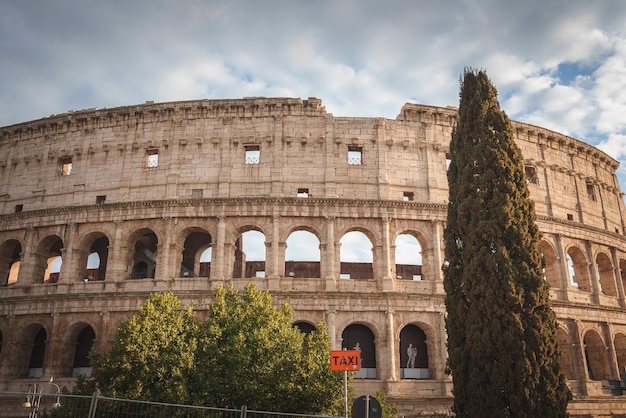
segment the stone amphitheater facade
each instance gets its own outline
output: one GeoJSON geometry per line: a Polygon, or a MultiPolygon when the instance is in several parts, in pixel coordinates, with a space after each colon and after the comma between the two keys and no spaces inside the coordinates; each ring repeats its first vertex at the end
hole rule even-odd
{"type": "MultiPolygon", "coordinates": [[[[334,349],[361,347],[364,367],[353,384],[358,395],[385,390],[405,416],[450,416],[452,383],[446,372],[446,349],[442,234],[446,219],[448,145],[457,116],[456,109],[406,103],[396,119],[339,117],[328,114],[318,98],[246,98],[238,100],[201,100],[76,111],[0,128],[0,390],[26,390],[31,383],[50,380],[69,385],[77,373],[91,373],[86,353],[92,345],[103,351],[110,346],[117,325],[135,313],[151,292],[171,291],[203,316],[213,288],[222,283],[241,288],[250,281],[272,293],[277,303],[288,302],[294,307],[297,325],[306,330],[321,320],[327,323],[334,349]],[[261,237],[261,260],[247,253],[246,241],[252,232],[261,237]],[[418,348],[415,364],[408,364],[407,345],[418,348]],[[349,259],[349,249],[366,253],[365,261],[349,259]],[[289,248],[307,244],[299,260],[289,248]],[[406,246],[415,257],[407,262],[400,250],[406,246]],[[355,249],[348,236],[360,237],[355,249]]],[[[619,385],[626,362],[626,234],[624,198],[616,177],[617,161],[589,144],[540,127],[513,121],[515,139],[523,152],[530,192],[536,204],[552,304],[560,323],[558,333],[567,379],[576,399],[569,406],[573,416],[603,416],[626,412],[619,385]]]]}

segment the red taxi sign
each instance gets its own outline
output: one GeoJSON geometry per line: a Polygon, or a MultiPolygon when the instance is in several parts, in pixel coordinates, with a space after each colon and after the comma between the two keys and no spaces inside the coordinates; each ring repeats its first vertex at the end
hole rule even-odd
{"type": "Polygon", "coordinates": [[[361,352],[357,350],[344,350],[342,351],[331,351],[330,356],[330,366],[332,371],[360,371],[360,366],[361,360],[360,358],[361,352]]]}

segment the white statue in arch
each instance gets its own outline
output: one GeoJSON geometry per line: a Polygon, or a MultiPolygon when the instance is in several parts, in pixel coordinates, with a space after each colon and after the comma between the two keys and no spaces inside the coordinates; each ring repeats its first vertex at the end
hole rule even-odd
{"type": "Polygon", "coordinates": [[[415,368],[415,362],[417,354],[417,348],[412,345],[414,344],[410,343],[407,349],[407,351],[408,359],[406,368],[415,368]]]}

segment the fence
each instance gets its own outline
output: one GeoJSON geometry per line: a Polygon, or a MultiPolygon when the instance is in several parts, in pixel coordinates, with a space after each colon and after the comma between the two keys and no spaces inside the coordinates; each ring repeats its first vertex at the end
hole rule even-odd
{"type": "Polygon", "coordinates": [[[7,414],[2,413],[0,417],[60,418],[206,418],[340,418],[336,417],[250,410],[244,406],[240,409],[217,408],[120,399],[101,396],[95,393],[91,396],[79,395],[12,392],[0,392],[0,402],[6,408],[7,414]],[[13,408],[8,409],[9,403],[14,404],[13,408]],[[16,415],[9,415],[9,411],[13,411],[16,415]]]}

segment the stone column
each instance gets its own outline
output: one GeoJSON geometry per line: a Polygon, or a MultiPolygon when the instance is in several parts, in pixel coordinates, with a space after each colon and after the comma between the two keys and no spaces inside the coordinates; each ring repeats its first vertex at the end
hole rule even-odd
{"type": "Polygon", "coordinates": [[[335,309],[330,311],[327,311],[326,316],[326,321],[328,329],[330,340],[330,344],[331,350],[340,350],[341,346],[337,345],[336,326],[335,321],[336,317],[336,313],[335,309]]]}
{"type": "Polygon", "coordinates": [[[214,249],[215,254],[213,256],[215,263],[215,268],[211,267],[210,278],[212,280],[222,280],[225,278],[224,269],[225,246],[226,224],[226,216],[218,216],[217,235],[216,243],[214,249]]]}
{"type": "Polygon", "coordinates": [[[614,343],[612,337],[614,334],[612,324],[604,321],[601,325],[606,346],[607,350],[607,359],[611,378],[614,379],[619,380],[620,378],[619,368],[614,343]]]}
{"type": "MultiPolygon", "coordinates": [[[[432,260],[430,260],[432,265],[432,276],[435,281],[443,281],[443,274],[442,269],[444,256],[443,252],[442,241],[442,231],[443,225],[442,221],[438,220],[432,220],[431,224],[432,230],[432,244],[433,248],[432,253],[432,260]]],[[[421,264],[424,264],[423,260],[421,264]]],[[[421,267],[424,269],[424,266],[421,267]]]]}
{"type": "Polygon", "coordinates": [[[132,266],[129,266],[128,247],[127,238],[124,230],[123,221],[119,220],[114,221],[116,227],[114,240],[109,244],[108,251],[107,268],[105,280],[118,282],[129,278],[129,270],[132,266]]]}
{"type": "Polygon", "coordinates": [[[567,301],[569,297],[567,290],[571,287],[569,273],[569,268],[567,264],[567,256],[564,251],[562,243],[562,236],[559,234],[554,234],[555,240],[555,246],[556,258],[558,266],[559,280],[559,284],[562,290],[561,295],[562,299],[567,301]]]}
{"type": "Polygon", "coordinates": [[[155,278],[163,279],[166,280],[175,278],[180,276],[180,262],[183,249],[177,245],[173,232],[177,219],[173,217],[163,217],[163,232],[157,247],[158,248],[155,278]]]}
{"type": "Polygon", "coordinates": [[[591,241],[587,240],[585,242],[586,252],[587,257],[589,257],[588,266],[589,278],[591,283],[592,300],[596,303],[600,303],[600,292],[601,294],[599,283],[598,271],[596,267],[595,261],[593,258],[593,250],[592,246],[591,241]]]}
{"type": "Polygon", "coordinates": [[[26,284],[32,284],[41,283],[43,278],[43,273],[45,270],[47,261],[45,255],[38,254],[37,250],[38,230],[34,227],[26,227],[25,244],[22,254],[20,267],[17,284],[19,285],[26,284]]]}
{"type": "Polygon", "coordinates": [[[379,271],[381,271],[382,289],[384,291],[392,291],[394,288],[394,278],[392,278],[391,270],[391,252],[390,233],[389,228],[390,218],[386,217],[382,217],[382,253],[380,258],[381,264],[379,271]]]}
{"type": "Polygon", "coordinates": [[[271,242],[266,247],[266,276],[268,280],[268,286],[269,290],[278,290],[280,287],[280,258],[280,216],[276,214],[272,216],[272,231],[271,242]]]}
{"type": "Polygon", "coordinates": [[[326,284],[326,290],[332,290],[336,288],[336,281],[339,275],[339,264],[340,262],[337,249],[334,230],[335,216],[325,216],[326,226],[326,238],[323,246],[324,250],[321,256],[321,276],[325,278],[326,284]]]}
{"type": "Polygon", "coordinates": [[[617,251],[615,247],[611,247],[611,254],[612,262],[614,267],[613,270],[613,274],[616,285],[618,296],[618,301],[621,307],[626,306],[624,284],[621,279],[621,274],[619,262],[619,257],[617,251]]]}
{"type": "Polygon", "coordinates": [[[386,376],[387,380],[396,381],[398,380],[398,371],[400,367],[398,357],[399,350],[398,349],[398,343],[395,337],[394,316],[394,312],[390,310],[391,311],[386,311],[387,319],[387,349],[389,352],[389,360],[388,364],[389,370],[388,376],[386,376]]]}
{"type": "Polygon", "coordinates": [[[78,233],[78,225],[75,223],[71,223],[67,225],[63,240],[63,247],[61,250],[61,256],[62,262],[59,274],[59,282],[66,283],[77,282],[83,279],[84,275],[85,275],[86,265],[81,266],[81,260],[85,260],[85,264],[88,256],[83,250],[76,246],[76,237],[78,233]]]}

